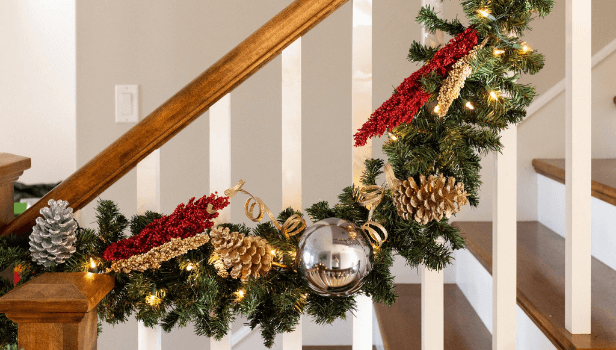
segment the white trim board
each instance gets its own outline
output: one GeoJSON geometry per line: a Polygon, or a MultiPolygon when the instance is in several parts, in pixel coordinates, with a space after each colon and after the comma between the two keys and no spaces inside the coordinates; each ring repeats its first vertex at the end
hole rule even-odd
{"type": "MultiPolygon", "coordinates": [[[[527,120],[551,101],[565,91],[565,79],[562,79],[544,93],[538,96],[527,109],[527,116],[522,122],[522,123],[527,120]]],[[[615,39],[605,46],[592,57],[592,68],[594,68],[613,53],[616,51],[616,39],[615,39]]]]}
{"type": "MultiPolygon", "coordinates": [[[[231,348],[233,348],[245,339],[252,332],[249,326],[244,326],[235,332],[233,332],[232,331],[230,343],[231,341],[231,348]]],[[[257,329],[254,330],[257,331],[257,329]]]]}

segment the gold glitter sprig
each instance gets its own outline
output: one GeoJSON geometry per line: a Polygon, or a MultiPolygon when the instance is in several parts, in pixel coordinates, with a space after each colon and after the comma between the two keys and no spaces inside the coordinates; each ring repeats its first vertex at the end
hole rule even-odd
{"type": "Polygon", "coordinates": [[[477,46],[465,56],[458,60],[453,66],[447,77],[443,82],[440,89],[438,97],[438,103],[434,111],[442,118],[447,114],[448,110],[453,102],[459,95],[462,88],[464,87],[465,81],[472,73],[472,67],[470,62],[476,59],[478,50],[484,47],[487,42],[487,37],[482,43],[477,46]]]}
{"type": "Polygon", "coordinates": [[[145,253],[132,256],[127,259],[114,261],[111,266],[111,271],[128,273],[131,271],[138,271],[142,272],[148,269],[155,269],[159,268],[162,262],[167,261],[177,256],[184,255],[187,251],[198,248],[208,242],[211,239],[207,233],[203,233],[185,239],[173,238],[168,242],[156,247],[145,253]]]}

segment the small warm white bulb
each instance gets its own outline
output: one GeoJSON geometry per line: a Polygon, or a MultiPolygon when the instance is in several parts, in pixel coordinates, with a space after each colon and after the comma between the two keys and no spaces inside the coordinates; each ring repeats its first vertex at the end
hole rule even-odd
{"type": "Polygon", "coordinates": [[[235,292],[236,296],[236,301],[240,301],[244,298],[245,294],[245,291],[242,289],[239,290],[235,292]]]}
{"type": "Polygon", "coordinates": [[[390,132],[389,136],[391,140],[396,141],[398,138],[395,134],[391,133],[390,132]]]}
{"type": "Polygon", "coordinates": [[[497,100],[498,98],[498,96],[496,92],[495,91],[491,91],[489,94],[492,99],[497,100]]]}
{"type": "Polygon", "coordinates": [[[533,50],[527,45],[523,45],[522,48],[522,52],[524,53],[526,53],[533,50]]]}
{"type": "Polygon", "coordinates": [[[470,101],[465,104],[466,108],[468,108],[470,110],[474,110],[474,107],[470,101]]]}
{"type": "Polygon", "coordinates": [[[161,299],[157,296],[153,294],[146,297],[146,303],[151,306],[156,306],[160,304],[161,303],[161,299]]]}
{"type": "Polygon", "coordinates": [[[478,13],[482,16],[486,18],[490,15],[489,11],[485,9],[480,9],[482,10],[478,10],[478,13]]]}
{"type": "Polygon", "coordinates": [[[435,105],[434,112],[435,113],[439,113],[440,109],[441,108],[437,105],[436,107],[435,105]]]}
{"type": "Polygon", "coordinates": [[[277,250],[276,249],[272,249],[270,252],[271,254],[275,256],[276,254],[277,256],[277,250]]]}
{"type": "Polygon", "coordinates": [[[185,269],[188,271],[190,271],[194,269],[196,268],[194,267],[196,267],[194,263],[190,262],[189,262],[186,267],[185,269]]]}
{"type": "Polygon", "coordinates": [[[95,262],[91,257],[90,259],[90,266],[92,269],[97,268],[95,267],[97,266],[95,262]]]}
{"type": "Polygon", "coordinates": [[[499,49],[494,49],[493,52],[494,55],[497,56],[501,55],[501,54],[505,53],[505,50],[499,49]]]}

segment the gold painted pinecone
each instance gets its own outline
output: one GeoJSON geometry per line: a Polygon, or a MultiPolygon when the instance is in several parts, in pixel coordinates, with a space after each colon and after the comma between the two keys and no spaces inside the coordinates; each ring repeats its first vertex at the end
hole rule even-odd
{"type": "Polygon", "coordinates": [[[424,225],[433,220],[440,221],[444,215],[447,219],[454,213],[458,212],[461,206],[468,203],[467,197],[468,195],[464,188],[464,184],[460,182],[457,183],[454,177],[445,178],[441,173],[437,178],[431,175],[426,179],[425,175],[420,175],[420,183],[418,186],[412,176],[403,181],[397,181],[395,187],[392,191],[393,201],[397,209],[398,214],[406,220],[410,220],[413,216],[416,221],[424,225]]]}
{"type": "Polygon", "coordinates": [[[266,275],[271,268],[272,262],[271,247],[264,238],[256,236],[246,236],[237,232],[230,232],[229,228],[213,228],[210,233],[211,242],[214,247],[214,253],[218,256],[217,262],[220,268],[220,261],[225,270],[232,269],[230,273],[232,278],[241,278],[242,282],[247,281],[251,275],[256,278],[266,275]]]}

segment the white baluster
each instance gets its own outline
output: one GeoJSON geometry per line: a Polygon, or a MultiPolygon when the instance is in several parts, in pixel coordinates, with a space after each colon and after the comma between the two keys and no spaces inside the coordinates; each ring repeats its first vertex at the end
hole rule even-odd
{"type": "Polygon", "coordinates": [[[583,0],[567,0],[566,5],[566,177],[566,267],[565,290],[565,326],[572,334],[589,334],[591,330],[591,131],[591,55],[591,1],[583,0]]]}
{"type": "MultiPolygon", "coordinates": [[[[353,0],[352,69],[352,112],[353,118],[352,123],[353,133],[360,128],[369,117],[372,112],[372,0],[353,0]]],[[[357,305],[357,311],[353,320],[353,350],[371,350],[373,345],[372,336],[372,302],[370,298],[362,295],[356,297],[357,305]]],[[[353,148],[353,183],[357,186],[361,185],[360,178],[365,168],[365,160],[372,157],[372,143],[369,139],[365,146],[353,148]]]]}
{"type": "MultiPolygon", "coordinates": [[[[353,23],[352,64],[352,113],[353,117],[352,126],[353,134],[366,122],[372,112],[372,0],[353,0],[353,23]]],[[[369,138],[365,146],[353,148],[353,182],[356,186],[361,184],[360,178],[364,170],[365,160],[372,157],[372,142],[369,138]]]]}
{"type": "Polygon", "coordinates": [[[493,350],[516,350],[516,266],[517,253],[515,248],[517,244],[517,127],[514,125],[501,132],[501,141],[503,145],[502,154],[496,153],[495,184],[494,190],[493,213],[493,309],[492,329],[493,331],[492,346],[493,350]]]}
{"type": "Polygon", "coordinates": [[[145,326],[142,321],[138,321],[138,350],[161,350],[161,344],[162,330],[160,326],[154,328],[150,328],[145,326]]]}
{"type": "MultiPolygon", "coordinates": [[[[137,210],[140,215],[149,210],[150,211],[160,212],[160,150],[155,150],[137,165],[137,210]]],[[[160,326],[153,328],[146,327],[140,320],[138,323],[138,350],[161,350],[161,341],[162,331],[160,326]]]]}
{"type": "MultiPolygon", "coordinates": [[[[224,195],[224,191],[232,186],[231,171],[231,94],[227,94],[214,104],[209,111],[209,148],[210,176],[209,192],[213,193],[217,191],[219,195],[224,195]]],[[[230,211],[228,207],[219,212],[218,222],[230,222],[230,211]]]]}
{"type": "MultiPolygon", "coordinates": [[[[423,45],[427,45],[431,47],[436,47],[444,43],[444,33],[441,31],[437,31],[433,34],[427,31],[423,25],[421,31],[421,41],[423,45]]],[[[424,7],[428,5],[438,14],[443,14],[443,3],[439,0],[422,0],[421,6],[424,7]]]]}
{"type": "MultiPolygon", "coordinates": [[[[284,210],[289,207],[301,211],[302,207],[302,169],[301,112],[302,106],[301,91],[301,37],[282,51],[282,58],[282,183],[282,205],[284,210]]],[[[293,333],[283,333],[283,350],[302,350],[302,319],[293,333]]]]}
{"type": "Polygon", "coordinates": [[[137,165],[137,210],[139,214],[144,214],[147,210],[151,211],[160,212],[160,150],[155,150],[137,165]]]}
{"type": "MultiPolygon", "coordinates": [[[[231,95],[227,94],[218,101],[210,108],[209,113],[210,130],[209,131],[210,143],[209,147],[210,175],[210,179],[209,192],[218,192],[221,196],[226,189],[230,188],[232,183],[231,176],[231,95]]],[[[231,329],[219,342],[210,337],[210,350],[231,350],[231,329]]],[[[215,223],[230,222],[230,209],[227,207],[221,211],[215,223]]]]}
{"type": "Polygon", "coordinates": [[[373,340],[372,336],[373,332],[372,328],[373,326],[372,322],[373,318],[373,304],[371,298],[363,295],[356,297],[357,306],[357,310],[353,319],[353,341],[352,350],[371,350],[373,347],[373,340]]]}
{"type": "MultiPolygon", "coordinates": [[[[422,305],[422,350],[442,350],[444,347],[444,270],[438,271],[429,269],[423,265],[420,268],[422,279],[421,295],[422,305]]],[[[435,34],[428,33],[422,25],[421,32],[421,44],[428,45],[434,47],[444,43],[444,34],[438,30],[435,34]]],[[[424,6],[428,5],[435,9],[437,13],[443,13],[443,3],[439,0],[422,0],[421,5],[424,6]]]]}
{"type": "Polygon", "coordinates": [[[422,350],[444,350],[444,274],[442,270],[438,271],[429,269],[422,265],[421,268],[421,315],[422,319],[421,338],[422,350]]]}

